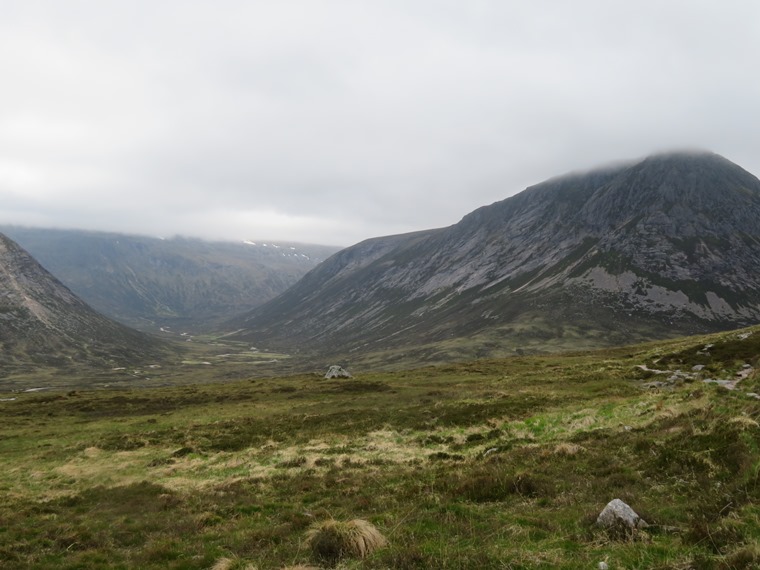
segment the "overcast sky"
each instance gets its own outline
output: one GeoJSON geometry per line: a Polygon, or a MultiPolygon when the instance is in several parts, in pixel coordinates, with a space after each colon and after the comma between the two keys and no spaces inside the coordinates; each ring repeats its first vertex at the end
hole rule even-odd
{"type": "Polygon", "coordinates": [[[475,208],[503,199],[552,176],[670,149],[691,148],[713,150],[760,176],[760,2],[753,0],[529,0],[372,0],[229,0],[201,1],[179,0],[0,0],[0,223],[107,230],[162,236],[178,234],[219,239],[265,239],[348,245],[369,237],[450,225],[475,208]]]}

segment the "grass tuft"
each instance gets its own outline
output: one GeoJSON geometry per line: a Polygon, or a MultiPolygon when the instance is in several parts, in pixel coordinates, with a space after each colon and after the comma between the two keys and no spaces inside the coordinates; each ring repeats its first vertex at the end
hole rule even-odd
{"type": "Polygon", "coordinates": [[[738,427],[739,429],[743,430],[747,430],[760,427],[760,423],[751,418],[747,416],[737,416],[729,419],[728,423],[738,427]]]}
{"type": "Polygon", "coordinates": [[[366,520],[356,519],[346,522],[329,519],[314,525],[307,533],[307,542],[315,558],[319,561],[333,565],[346,558],[364,558],[386,545],[387,541],[377,528],[366,520]]]}
{"type": "Polygon", "coordinates": [[[571,457],[576,455],[585,449],[580,445],[568,442],[563,442],[556,445],[554,449],[554,454],[560,456],[571,457]]]}
{"type": "Polygon", "coordinates": [[[247,562],[237,557],[223,557],[218,559],[210,569],[211,570],[258,570],[258,568],[253,564],[247,562]]]}
{"type": "Polygon", "coordinates": [[[760,545],[756,543],[753,544],[741,546],[729,553],[723,562],[721,570],[751,570],[760,568],[760,545]]]}

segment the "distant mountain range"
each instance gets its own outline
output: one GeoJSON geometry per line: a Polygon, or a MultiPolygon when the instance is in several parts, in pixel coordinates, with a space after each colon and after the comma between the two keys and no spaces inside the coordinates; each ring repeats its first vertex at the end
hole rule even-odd
{"type": "Polygon", "coordinates": [[[224,321],[249,310],[280,294],[323,260],[338,251],[338,247],[275,242],[209,242],[196,239],[179,238],[163,239],[110,233],[0,226],[0,230],[20,244],[74,293],[98,311],[125,324],[145,331],[202,332],[212,330],[224,321]]]}
{"type": "Polygon", "coordinates": [[[357,355],[385,363],[402,360],[420,362],[598,347],[750,325],[760,321],[760,180],[729,161],[711,153],[672,153],[584,173],[576,173],[548,180],[506,200],[478,209],[450,227],[371,239],[346,249],[285,243],[212,243],[191,239],[163,239],[79,231],[0,227],[31,253],[0,233],[0,370],[26,363],[62,366],[75,361],[109,365],[159,356],[169,350],[161,341],[115,323],[96,311],[147,331],[190,332],[227,331],[227,336],[259,347],[347,361],[357,355]]]}
{"type": "Polygon", "coordinates": [[[543,182],[503,201],[476,210],[451,227],[368,240],[337,253],[275,299],[226,324],[233,337],[271,348],[329,354],[349,354],[383,351],[414,353],[424,360],[460,356],[498,356],[536,350],[552,350],[610,345],[748,325],[760,322],[760,180],[724,158],[710,153],[672,153],[589,172],[571,174],[543,182]]]}
{"type": "Polygon", "coordinates": [[[75,364],[110,366],[141,362],[164,355],[169,348],[159,340],[108,319],[90,308],[32,258],[28,253],[5,235],[0,234],[0,376],[30,366],[51,366],[62,368],[75,364]]]}

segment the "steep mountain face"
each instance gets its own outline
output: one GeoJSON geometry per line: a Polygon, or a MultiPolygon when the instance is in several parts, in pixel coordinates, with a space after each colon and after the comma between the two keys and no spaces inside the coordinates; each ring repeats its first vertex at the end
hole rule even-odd
{"type": "Polygon", "coordinates": [[[4,231],[30,252],[38,261],[86,302],[102,313],[132,327],[147,331],[201,332],[210,330],[219,323],[264,303],[284,291],[320,262],[337,251],[337,247],[295,244],[209,242],[182,238],[163,239],[94,232],[11,227],[3,227],[4,231]]]}
{"type": "Polygon", "coordinates": [[[104,365],[124,364],[138,362],[161,355],[167,349],[161,342],[110,320],[91,309],[42,267],[24,250],[4,235],[0,234],[0,356],[0,375],[17,365],[40,364],[62,366],[73,363],[104,365]]]}
{"type": "Polygon", "coordinates": [[[345,352],[389,349],[444,342],[468,347],[464,353],[481,355],[614,344],[747,325],[760,321],[760,180],[724,158],[710,153],[677,153],[650,157],[638,162],[549,180],[508,199],[474,211],[452,227],[367,241],[333,256],[280,297],[229,323],[237,338],[276,348],[345,352]]]}

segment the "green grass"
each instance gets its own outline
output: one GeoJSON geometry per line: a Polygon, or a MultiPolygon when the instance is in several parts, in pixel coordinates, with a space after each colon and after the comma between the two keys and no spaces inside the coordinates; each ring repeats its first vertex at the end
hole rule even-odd
{"type": "Polygon", "coordinates": [[[760,327],[744,338],[736,332],[594,352],[469,362],[387,372],[355,372],[354,380],[325,380],[315,373],[265,378],[254,377],[257,365],[242,357],[224,357],[207,366],[179,364],[149,371],[164,385],[151,388],[79,389],[2,393],[0,429],[0,568],[143,568],[204,569],[223,556],[250,563],[262,570],[315,562],[305,540],[307,530],[321,520],[368,519],[388,538],[389,545],[364,559],[340,562],[341,568],[507,568],[593,568],[605,560],[611,568],[724,570],[758,568],[760,556],[760,402],[745,393],[758,390],[759,376],[755,371],[734,392],[690,378],[662,391],[642,388],[650,378],[635,366],[686,371],[701,363],[712,377],[731,377],[747,363],[760,369],[760,327]],[[627,501],[653,527],[634,536],[622,538],[597,530],[592,521],[613,497],[627,501]]]}

